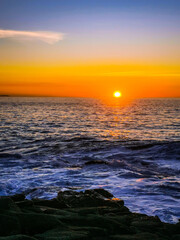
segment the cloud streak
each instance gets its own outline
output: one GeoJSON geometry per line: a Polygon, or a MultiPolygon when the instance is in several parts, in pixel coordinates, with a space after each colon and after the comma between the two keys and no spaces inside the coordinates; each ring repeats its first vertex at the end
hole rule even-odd
{"type": "Polygon", "coordinates": [[[3,38],[9,38],[18,40],[23,41],[33,41],[35,40],[42,41],[49,44],[54,44],[59,41],[64,39],[64,34],[62,33],[57,32],[53,32],[35,31],[24,31],[6,30],[0,29],[0,39],[3,38]]]}

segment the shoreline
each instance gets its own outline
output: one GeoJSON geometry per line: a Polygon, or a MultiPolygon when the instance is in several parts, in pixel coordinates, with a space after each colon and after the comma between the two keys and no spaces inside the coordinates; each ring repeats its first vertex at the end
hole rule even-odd
{"type": "Polygon", "coordinates": [[[69,191],[59,192],[57,197],[50,200],[38,199],[26,200],[24,194],[19,194],[7,197],[0,197],[0,240],[56,240],[60,239],[65,240],[78,239],[76,240],[97,239],[104,239],[135,240],[167,240],[176,240],[180,239],[180,222],[176,224],[172,224],[161,222],[157,216],[153,217],[138,213],[133,213],[124,205],[124,201],[114,197],[111,193],[101,188],[100,189],[86,190],[81,192],[69,191]]]}

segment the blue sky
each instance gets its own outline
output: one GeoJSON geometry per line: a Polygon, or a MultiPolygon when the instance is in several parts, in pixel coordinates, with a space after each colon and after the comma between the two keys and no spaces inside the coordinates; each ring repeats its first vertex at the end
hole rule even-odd
{"type": "Polygon", "coordinates": [[[126,21],[139,21],[143,24],[144,21],[148,23],[148,19],[152,20],[151,25],[156,23],[160,25],[164,23],[171,26],[178,28],[180,21],[180,0],[122,0],[75,0],[0,0],[0,28],[8,29],[25,30],[29,29],[34,30],[68,31],[72,31],[77,28],[85,28],[89,26],[94,27],[103,22],[108,23],[114,22],[118,23],[121,19],[126,18],[126,21]]]}
{"type": "Polygon", "coordinates": [[[144,61],[148,59],[152,62],[159,61],[159,57],[164,62],[175,62],[179,61],[179,46],[180,36],[179,32],[180,20],[180,0],[96,0],[2,0],[0,2],[0,30],[30,31],[34,32],[39,31],[44,31],[57,32],[65,34],[64,40],[56,44],[56,49],[37,43],[33,45],[28,42],[20,46],[18,42],[8,38],[0,38],[0,47],[1,55],[0,62],[13,61],[18,62],[18,55],[21,56],[21,61],[34,61],[39,58],[40,55],[44,56],[43,60],[49,59],[51,62],[55,59],[59,61],[75,61],[79,58],[81,62],[91,59],[100,61],[103,59],[116,60],[121,57],[121,62],[134,60],[140,58],[144,61]],[[8,61],[7,56],[10,56],[8,61]]]}

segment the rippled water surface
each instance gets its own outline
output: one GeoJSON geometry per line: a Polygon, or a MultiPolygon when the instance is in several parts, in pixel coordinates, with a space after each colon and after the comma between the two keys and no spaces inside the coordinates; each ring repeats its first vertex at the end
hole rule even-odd
{"type": "Polygon", "coordinates": [[[90,188],[102,187],[110,191],[117,197],[124,199],[127,206],[133,211],[145,213],[149,215],[158,215],[163,221],[176,222],[180,216],[180,113],[180,99],[141,99],[126,101],[120,99],[106,100],[75,98],[18,98],[0,97],[0,195],[10,195],[24,191],[28,198],[38,197],[43,198],[54,198],[59,190],[68,189],[80,190],[90,188]]]}

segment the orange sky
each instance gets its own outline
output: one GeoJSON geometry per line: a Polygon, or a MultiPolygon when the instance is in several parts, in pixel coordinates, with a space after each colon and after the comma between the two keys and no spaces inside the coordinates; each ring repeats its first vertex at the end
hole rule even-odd
{"type": "Polygon", "coordinates": [[[17,95],[46,96],[62,96],[85,97],[110,97],[114,91],[118,90],[122,92],[122,96],[130,98],[139,97],[179,97],[180,91],[180,84],[179,86],[180,75],[178,66],[143,66],[135,65],[137,66],[129,65],[103,65],[59,66],[9,66],[1,66],[0,71],[1,76],[0,89],[0,94],[17,95]]]}

